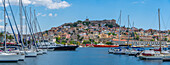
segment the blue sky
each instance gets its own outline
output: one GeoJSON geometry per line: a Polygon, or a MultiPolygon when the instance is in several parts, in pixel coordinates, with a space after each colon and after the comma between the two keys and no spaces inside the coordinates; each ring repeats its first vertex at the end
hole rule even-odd
{"type": "MultiPolygon", "coordinates": [[[[161,10],[161,29],[164,30],[168,30],[170,27],[170,0],[63,0],[45,0],[48,1],[54,2],[49,5],[51,3],[40,2],[35,0],[37,2],[35,3],[34,4],[34,0],[22,0],[26,2],[25,3],[27,7],[32,7],[32,9],[36,9],[36,13],[41,26],[43,31],[46,30],[50,29],[52,27],[56,27],[65,23],[74,22],[78,20],[85,20],[87,15],[90,20],[96,20],[113,19],[118,20],[120,12],[121,9],[122,11],[122,27],[123,25],[127,26],[128,19],[127,16],[130,15],[130,20],[131,24],[133,22],[135,23],[135,27],[139,28],[150,29],[150,28],[154,29],[158,29],[158,8],[162,9],[161,10]],[[28,4],[27,1],[30,1],[28,4]]],[[[16,17],[17,20],[19,20],[18,16],[19,12],[18,7],[14,1],[13,7],[16,17]]],[[[1,14],[3,13],[2,10],[3,9],[2,7],[0,8],[1,12],[0,12],[1,14]]],[[[3,19],[3,15],[1,15],[0,16],[1,21],[3,19]]]]}

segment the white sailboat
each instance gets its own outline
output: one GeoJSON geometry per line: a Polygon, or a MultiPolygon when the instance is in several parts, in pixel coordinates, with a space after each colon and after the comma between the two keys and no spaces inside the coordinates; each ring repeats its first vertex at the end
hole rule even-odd
{"type": "MultiPolygon", "coordinates": [[[[25,57],[36,57],[37,56],[37,52],[36,48],[33,48],[35,47],[31,45],[33,44],[30,45],[31,49],[25,49],[25,57]]],[[[26,16],[27,16],[26,13],[26,7],[25,9],[25,13],[24,11],[26,22],[27,23],[26,26],[28,23],[28,28],[29,26],[28,20],[26,16]]],[[[31,35],[32,37],[32,34],[31,30],[29,30],[31,35]]],[[[30,18],[30,24],[31,22],[31,16],[30,18]]],[[[27,26],[26,28],[27,31],[27,26]]],[[[22,11],[22,10],[21,9],[21,11],[22,11]]],[[[27,34],[26,33],[26,35],[27,35],[27,34]]],[[[32,38],[32,39],[33,39],[34,38],[32,38]]],[[[32,41],[32,43],[33,43],[33,42],[32,41]]]]}
{"type": "MultiPolygon", "coordinates": [[[[7,26],[6,19],[6,15],[7,13],[5,5],[5,0],[3,0],[4,12],[4,30],[5,36],[4,41],[5,47],[4,48],[4,52],[0,53],[0,62],[17,62],[19,59],[19,57],[22,56],[16,53],[7,52],[6,49],[6,24],[7,26]]],[[[7,17],[9,18],[8,15],[7,17]]]]}
{"type": "MultiPolygon", "coordinates": [[[[164,54],[162,54],[161,43],[161,38],[160,40],[160,48],[157,50],[144,50],[141,54],[140,52],[139,58],[143,60],[143,59],[146,60],[162,60],[164,56],[164,54]]],[[[159,36],[160,34],[160,9],[158,9],[158,13],[159,25],[159,36]]]]}

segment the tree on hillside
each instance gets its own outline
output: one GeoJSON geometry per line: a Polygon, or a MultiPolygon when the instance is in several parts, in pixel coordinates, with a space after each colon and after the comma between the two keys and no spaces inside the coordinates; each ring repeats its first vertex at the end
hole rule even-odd
{"type": "Polygon", "coordinates": [[[3,37],[3,33],[0,33],[0,37],[3,37]]]}
{"type": "Polygon", "coordinates": [[[98,24],[99,27],[101,27],[101,24],[98,24]]]}
{"type": "Polygon", "coordinates": [[[112,35],[116,36],[118,34],[112,33],[112,35]]]}
{"type": "Polygon", "coordinates": [[[7,37],[10,41],[9,42],[13,41],[11,40],[15,38],[11,35],[10,35],[7,37]]]}
{"type": "Polygon", "coordinates": [[[73,26],[76,27],[77,27],[77,23],[74,23],[73,26]]]}
{"type": "Polygon", "coordinates": [[[138,34],[136,37],[133,38],[136,40],[140,40],[138,39],[140,38],[138,34]]]}
{"type": "Polygon", "coordinates": [[[154,41],[154,39],[151,39],[151,41],[154,41]]]}
{"type": "Polygon", "coordinates": [[[93,39],[89,39],[89,41],[94,42],[94,40],[93,39]]]}
{"type": "Polygon", "coordinates": [[[78,20],[77,23],[82,23],[82,21],[80,20],[78,20]]]}
{"type": "Polygon", "coordinates": [[[88,40],[84,40],[83,43],[84,44],[90,44],[92,43],[88,40]]]}
{"type": "Polygon", "coordinates": [[[109,35],[113,34],[109,32],[108,35],[109,35]]]}
{"type": "Polygon", "coordinates": [[[60,39],[60,37],[56,37],[56,42],[60,42],[61,37],[60,39]]]}
{"type": "Polygon", "coordinates": [[[113,28],[113,25],[111,24],[108,24],[104,25],[110,27],[108,28],[113,28]]]}
{"type": "Polygon", "coordinates": [[[112,42],[106,42],[107,45],[112,45],[112,42]]]}
{"type": "Polygon", "coordinates": [[[140,41],[143,41],[143,39],[140,39],[140,41]]]}

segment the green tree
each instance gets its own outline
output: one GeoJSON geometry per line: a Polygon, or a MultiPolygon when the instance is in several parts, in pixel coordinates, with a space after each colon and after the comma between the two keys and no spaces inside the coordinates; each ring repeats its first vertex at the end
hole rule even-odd
{"type": "Polygon", "coordinates": [[[3,37],[3,33],[0,33],[0,37],[3,37]]]}
{"type": "Polygon", "coordinates": [[[60,39],[60,37],[56,37],[56,42],[60,42],[61,37],[60,39]]]}
{"type": "Polygon", "coordinates": [[[10,40],[9,42],[13,41],[11,40],[15,38],[11,35],[10,35],[6,37],[10,40]]]}
{"type": "Polygon", "coordinates": [[[116,36],[118,34],[112,33],[112,35],[116,36]]]}
{"type": "Polygon", "coordinates": [[[112,45],[112,42],[106,42],[107,45],[112,45]]]}
{"type": "Polygon", "coordinates": [[[98,24],[99,27],[101,27],[101,24],[98,24]]]}
{"type": "Polygon", "coordinates": [[[93,39],[89,39],[89,41],[94,42],[94,40],[93,39]]]}
{"type": "Polygon", "coordinates": [[[77,23],[74,23],[73,26],[76,27],[77,27],[77,23]]]}
{"type": "Polygon", "coordinates": [[[150,40],[153,41],[154,41],[154,39],[150,40]]]}
{"type": "Polygon", "coordinates": [[[165,37],[164,41],[168,41],[167,37],[166,39],[165,37]]]}
{"type": "Polygon", "coordinates": [[[95,45],[99,44],[97,43],[99,42],[94,42],[95,45]]]}
{"type": "Polygon", "coordinates": [[[140,39],[140,41],[143,41],[143,39],[140,39]]]}
{"type": "Polygon", "coordinates": [[[76,21],[79,23],[82,23],[82,21],[80,20],[76,21]]]}
{"type": "Polygon", "coordinates": [[[113,25],[111,24],[108,24],[104,25],[110,27],[108,28],[113,28],[113,25]]]}
{"type": "Polygon", "coordinates": [[[108,35],[109,35],[113,34],[109,32],[108,35]]]}
{"type": "Polygon", "coordinates": [[[140,38],[138,34],[134,39],[137,40],[141,39],[140,38]]]}
{"type": "Polygon", "coordinates": [[[78,40],[80,37],[80,35],[77,35],[78,40]]]}
{"type": "Polygon", "coordinates": [[[79,42],[77,41],[70,41],[70,44],[74,44],[78,45],[79,42]]]}
{"type": "Polygon", "coordinates": [[[91,42],[87,40],[85,40],[84,39],[83,44],[91,44],[91,42]]]}

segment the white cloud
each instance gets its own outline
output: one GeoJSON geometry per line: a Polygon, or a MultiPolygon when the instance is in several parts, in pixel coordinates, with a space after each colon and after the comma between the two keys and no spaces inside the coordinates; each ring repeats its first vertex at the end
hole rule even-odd
{"type": "MultiPolygon", "coordinates": [[[[57,9],[69,7],[72,5],[68,3],[68,2],[60,0],[22,0],[24,5],[32,5],[39,6],[43,6],[49,9],[57,9]]],[[[20,0],[10,0],[11,5],[18,5],[19,1],[20,0]]],[[[3,6],[2,1],[3,0],[0,0],[0,6],[3,6]]],[[[6,4],[7,7],[9,5],[7,1],[6,4]]]]}
{"type": "Polygon", "coordinates": [[[49,13],[49,16],[53,16],[52,13],[49,13]]]}
{"type": "Polygon", "coordinates": [[[57,16],[57,14],[53,15],[56,16],[57,16]]]}
{"type": "Polygon", "coordinates": [[[42,14],[44,15],[40,15],[42,16],[46,16],[46,14],[42,14]]]}

